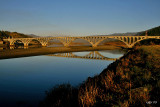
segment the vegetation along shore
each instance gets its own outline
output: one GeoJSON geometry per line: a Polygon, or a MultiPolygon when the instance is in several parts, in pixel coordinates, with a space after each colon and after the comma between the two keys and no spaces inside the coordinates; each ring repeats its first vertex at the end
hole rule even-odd
{"type": "Polygon", "coordinates": [[[50,91],[46,92],[46,97],[40,104],[41,107],[66,107],[70,106],[75,107],[75,106],[84,107],[95,107],[118,106],[124,107],[133,106],[142,106],[155,107],[159,105],[160,99],[160,91],[159,93],[160,87],[160,70],[159,72],[160,66],[160,46],[158,45],[154,45],[149,46],[142,46],[136,47],[131,50],[118,60],[112,63],[98,75],[97,75],[93,77],[88,77],[88,79],[78,87],[77,88],[70,86],[72,85],[66,84],[58,85],[54,87],[50,91]]]}

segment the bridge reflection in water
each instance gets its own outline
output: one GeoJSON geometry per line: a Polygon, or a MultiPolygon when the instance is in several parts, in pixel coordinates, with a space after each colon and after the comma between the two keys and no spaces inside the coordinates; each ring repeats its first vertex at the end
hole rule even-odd
{"type": "Polygon", "coordinates": [[[52,54],[46,55],[48,56],[52,56],[61,57],[74,58],[88,59],[101,60],[105,60],[114,61],[120,58],[109,58],[105,56],[104,56],[97,51],[93,51],[91,52],[90,53],[83,56],[79,56],[74,54],[73,52],[65,53],[52,54]]]}

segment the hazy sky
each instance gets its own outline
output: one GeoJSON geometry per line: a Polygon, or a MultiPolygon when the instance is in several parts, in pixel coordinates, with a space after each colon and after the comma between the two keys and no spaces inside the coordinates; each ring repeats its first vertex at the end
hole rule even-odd
{"type": "Polygon", "coordinates": [[[114,33],[131,32],[135,32],[144,30],[152,28],[160,25],[160,0],[0,0],[0,30],[5,30],[13,32],[14,31],[26,34],[35,34],[41,36],[62,36],[64,35],[79,36],[109,34],[114,33]]]}

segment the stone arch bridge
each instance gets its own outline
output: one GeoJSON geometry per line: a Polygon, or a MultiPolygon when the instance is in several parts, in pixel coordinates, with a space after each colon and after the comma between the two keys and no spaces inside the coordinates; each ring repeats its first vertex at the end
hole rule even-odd
{"type": "Polygon", "coordinates": [[[130,48],[134,46],[137,42],[148,39],[160,39],[160,36],[88,36],[84,37],[46,37],[30,38],[12,38],[4,39],[4,41],[8,41],[10,42],[10,46],[15,45],[13,44],[17,41],[21,41],[24,45],[26,48],[32,40],[36,40],[40,42],[42,45],[43,46],[47,46],[47,45],[50,40],[54,40],[54,39],[58,40],[66,47],[70,46],[71,42],[75,41],[77,39],[82,39],[88,41],[92,46],[93,47],[97,47],[98,43],[99,44],[106,39],[110,39],[109,38],[122,41],[124,43],[130,48]]]}

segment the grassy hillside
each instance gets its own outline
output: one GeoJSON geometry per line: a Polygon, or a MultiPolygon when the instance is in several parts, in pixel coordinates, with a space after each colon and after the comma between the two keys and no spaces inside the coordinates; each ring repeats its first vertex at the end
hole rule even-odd
{"type": "Polygon", "coordinates": [[[155,107],[159,105],[160,99],[159,97],[160,95],[159,89],[160,91],[160,70],[159,72],[160,66],[160,47],[158,46],[143,46],[139,48],[132,50],[119,60],[109,65],[110,66],[106,69],[99,75],[92,78],[88,78],[86,82],[82,85],[81,86],[79,90],[79,101],[82,107],[83,106],[88,106],[86,107],[95,106],[97,107],[102,106],[119,106],[123,107],[134,106],[150,106],[155,107]],[[147,101],[152,101],[152,105],[147,105],[147,101]],[[153,104],[153,101],[155,103],[157,104],[153,104]]]}
{"type": "Polygon", "coordinates": [[[4,31],[0,31],[0,39],[11,37],[16,38],[29,38],[33,36],[26,35],[21,33],[14,32],[4,31]]]}

